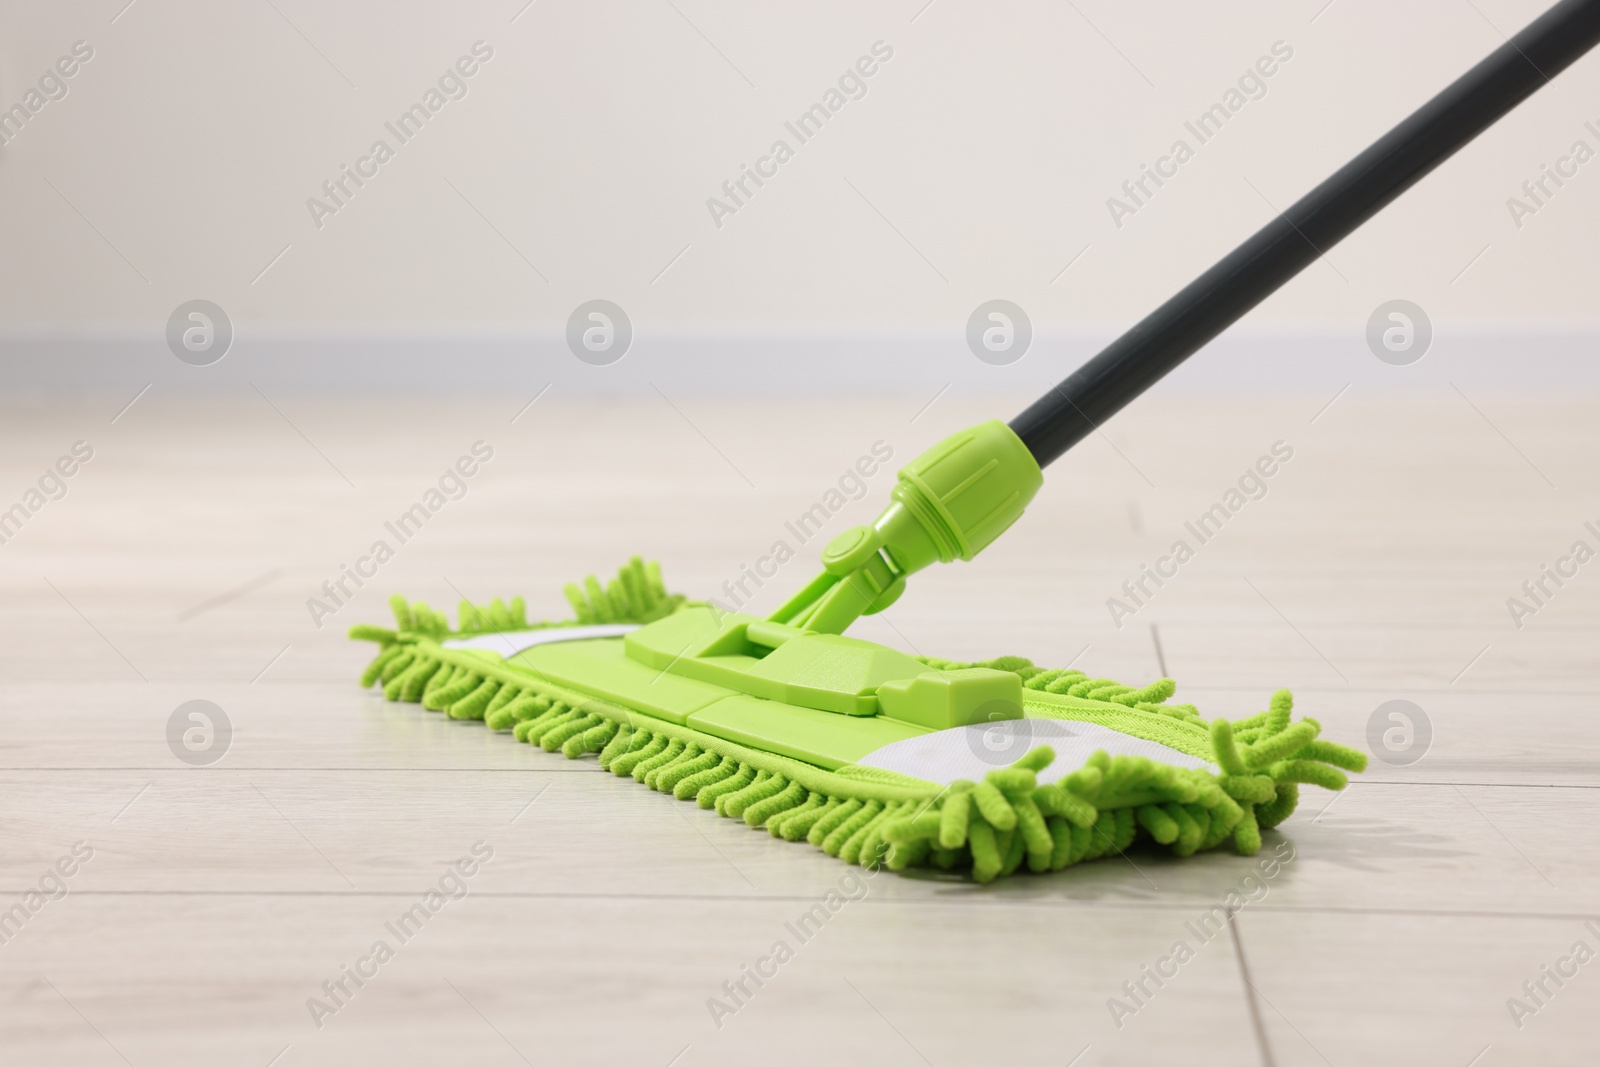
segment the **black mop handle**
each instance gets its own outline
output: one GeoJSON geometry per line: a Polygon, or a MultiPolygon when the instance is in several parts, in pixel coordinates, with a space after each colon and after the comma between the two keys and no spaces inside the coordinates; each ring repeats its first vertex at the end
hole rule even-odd
{"type": "Polygon", "coordinates": [[[1562,0],[1120,337],[1009,423],[1042,467],[1053,461],[1526,98],[1600,42],[1600,0],[1562,0]]]}

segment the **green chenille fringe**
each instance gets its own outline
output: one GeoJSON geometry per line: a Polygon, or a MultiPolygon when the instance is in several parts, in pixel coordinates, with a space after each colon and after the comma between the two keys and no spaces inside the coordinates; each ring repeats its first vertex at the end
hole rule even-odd
{"type": "MultiPolygon", "coordinates": [[[[961,780],[943,788],[890,772],[852,766],[833,771],[714,737],[565,689],[483,653],[439,647],[447,635],[444,616],[397,596],[392,601],[398,629],[356,626],[350,636],[380,643],[379,653],[362,675],[363,687],[381,681],[385,697],[512,732],[516,739],[574,758],[597,752],[601,767],[790,841],[803,839],[854,865],[968,871],[980,883],[1020,870],[1044,872],[1123,852],[1138,842],[1150,842],[1183,857],[1230,842],[1240,855],[1259,850],[1262,830],[1276,826],[1295,811],[1300,783],[1338,790],[1348,784],[1343,770],[1362,771],[1367,757],[1356,750],[1318,739],[1321,725],[1309,717],[1291,723],[1292,697],[1286,689],[1274,694],[1266,711],[1242,720],[1205,723],[1191,705],[1166,705],[1176,686],[1169,678],[1139,689],[1074,671],[1046,670],[1015,656],[973,664],[925,658],[932,669],[984,666],[1018,673],[1026,689],[1099,701],[1119,714],[1146,715],[1208,731],[1213,761],[1222,773],[1179,768],[1140,757],[1098,754],[1055,784],[1039,785],[1036,775],[1052,763],[1055,753],[1043,744],[979,782],[961,780]]],[[[604,590],[595,578],[566,588],[579,619],[550,625],[650,621],[677,610],[686,599],[666,594],[656,567],[634,559],[604,590]]],[[[462,603],[463,633],[525,628],[522,598],[481,607],[462,603]]]]}
{"type": "MultiPolygon", "coordinates": [[[[397,595],[390,600],[399,633],[443,639],[470,634],[524,631],[544,628],[626,622],[645,623],[670,615],[688,602],[685,596],[666,592],[657,563],[635,557],[620,569],[616,578],[603,587],[595,576],[588,576],[582,584],[569,583],[563,592],[577,615],[574,620],[527,623],[524,597],[518,596],[507,602],[495,597],[488,605],[476,605],[463,598],[458,607],[458,629],[452,634],[447,616],[421,601],[409,602],[397,595]]],[[[368,640],[393,641],[396,633],[379,627],[357,626],[350,631],[351,637],[368,640]]]]}

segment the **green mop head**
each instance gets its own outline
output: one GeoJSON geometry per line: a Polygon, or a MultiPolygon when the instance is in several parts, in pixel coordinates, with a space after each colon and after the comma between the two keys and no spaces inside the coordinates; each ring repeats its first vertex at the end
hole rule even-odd
{"type": "Polygon", "coordinates": [[[1149,843],[1183,856],[1229,844],[1242,855],[1257,851],[1262,833],[1294,812],[1301,783],[1339,790],[1367,763],[1363,753],[1321,739],[1315,719],[1291,720],[1292,696],[1284,689],[1273,695],[1267,710],[1237,721],[1203,720],[1194,706],[1169,703],[1176,685],[1168,678],[1137,688],[1072,670],[1049,670],[1015,656],[974,663],[914,657],[863,640],[728,612],[665,592],[657,566],[634,558],[605,588],[593,577],[566,590],[577,616],[566,622],[527,623],[523,599],[461,606],[457,629],[424,604],[393,598],[397,629],[357,625],[350,635],[381,646],[361,684],[382,683],[385,697],[488,726],[572,759],[596,753],[601,767],[790,841],[803,839],[852,864],[968,871],[981,883],[1018,870],[1053,871],[1149,843]]]}

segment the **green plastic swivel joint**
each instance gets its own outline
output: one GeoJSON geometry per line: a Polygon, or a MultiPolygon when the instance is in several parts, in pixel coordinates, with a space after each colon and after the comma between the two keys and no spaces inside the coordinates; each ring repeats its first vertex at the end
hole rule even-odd
{"type": "Polygon", "coordinates": [[[834,538],[822,552],[823,572],[769,618],[811,632],[840,634],[859,616],[885,610],[904,592],[907,576],[937,561],[970,560],[1015,523],[1042,484],[1042,470],[1026,446],[1005,423],[993,419],[948,436],[901,470],[888,507],[872,525],[853,527],[834,538]]]}

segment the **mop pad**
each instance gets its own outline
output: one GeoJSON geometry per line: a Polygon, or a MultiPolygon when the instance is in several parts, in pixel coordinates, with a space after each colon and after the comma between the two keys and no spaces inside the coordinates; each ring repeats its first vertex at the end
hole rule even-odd
{"type": "Polygon", "coordinates": [[[656,566],[634,559],[604,588],[594,577],[566,589],[576,617],[566,622],[526,623],[524,600],[461,605],[457,629],[424,604],[393,598],[396,629],[357,625],[350,636],[380,644],[361,682],[381,684],[386,698],[474,722],[570,759],[596,755],[600,767],[789,841],[803,840],[851,864],[966,871],[982,883],[1022,869],[1042,873],[1148,846],[1185,856],[1224,846],[1246,855],[1294,811],[1303,783],[1336,790],[1365,765],[1365,754],[1324,740],[1314,718],[1293,719],[1289,691],[1273,693],[1266,710],[1239,720],[1204,719],[1192,705],[1171,702],[1176,684],[1165,678],[1137,688],[1075,670],[1041,668],[1018,656],[972,662],[916,657],[843,635],[812,633],[667,594],[656,566]]]}

